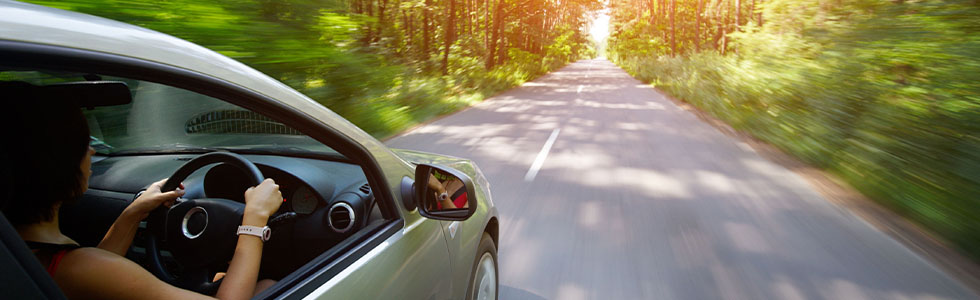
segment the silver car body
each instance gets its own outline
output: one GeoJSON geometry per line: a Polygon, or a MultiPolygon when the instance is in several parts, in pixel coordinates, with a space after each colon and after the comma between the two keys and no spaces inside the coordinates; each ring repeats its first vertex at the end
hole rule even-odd
{"type": "Polygon", "coordinates": [[[484,231],[496,233],[497,211],[492,202],[488,183],[475,165],[469,160],[418,152],[394,151],[340,116],[311,99],[274,79],[241,63],[195,44],[155,31],[103,18],[18,2],[0,1],[0,41],[45,45],[110,54],[168,65],[219,79],[266,96],[313,118],[363,146],[377,162],[398,212],[403,222],[403,227],[324,283],[318,285],[312,293],[301,295],[305,298],[360,299],[463,299],[480,239],[484,231]],[[417,210],[408,210],[402,202],[401,184],[404,177],[414,178],[414,164],[432,162],[450,166],[470,175],[476,187],[479,201],[476,213],[466,221],[458,222],[432,220],[421,216],[417,210]],[[449,226],[455,227],[453,235],[449,233],[449,226]]]}

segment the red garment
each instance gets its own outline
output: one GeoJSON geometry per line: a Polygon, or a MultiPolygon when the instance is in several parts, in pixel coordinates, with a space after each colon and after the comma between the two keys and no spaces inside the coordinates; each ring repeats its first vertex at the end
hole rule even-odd
{"type": "MultiPolygon", "coordinates": [[[[452,200],[456,208],[464,208],[467,202],[467,194],[464,189],[460,189],[461,192],[457,192],[457,193],[456,197],[452,200]]],[[[436,202],[437,206],[437,210],[441,210],[443,209],[441,203],[442,202],[436,202]]]]}
{"type": "Polygon", "coordinates": [[[43,261],[42,257],[50,257],[50,261],[45,270],[53,277],[61,261],[69,251],[80,248],[80,245],[68,244],[54,244],[30,241],[25,241],[29,248],[43,261]]]}
{"type": "Polygon", "coordinates": [[[463,208],[467,202],[467,195],[468,194],[464,193],[461,195],[452,201],[453,202],[457,208],[463,208]]]}
{"type": "Polygon", "coordinates": [[[68,251],[69,250],[61,250],[56,253],[52,258],[50,263],[46,268],[49,275],[53,277],[60,262],[68,251]]]}

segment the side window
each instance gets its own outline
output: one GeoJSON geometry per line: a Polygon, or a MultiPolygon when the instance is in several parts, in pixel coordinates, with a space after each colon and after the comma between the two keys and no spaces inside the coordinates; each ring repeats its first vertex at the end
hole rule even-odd
{"type": "MultiPolygon", "coordinates": [[[[256,164],[265,177],[274,179],[279,185],[284,199],[272,238],[263,252],[262,277],[278,280],[354,235],[357,231],[383,219],[361,165],[348,159],[333,149],[293,128],[264,115],[216,98],[166,84],[98,74],[32,70],[9,70],[0,66],[0,82],[16,82],[41,87],[38,91],[61,90],[60,97],[49,97],[45,91],[42,101],[76,101],[86,118],[92,146],[98,153],[91,166],[93,170],[86,195],[76,205],[64,205],[59,215],[64,233],[86,246],[95,246],[117,217],[112,212],[150,182],[166,177],[194,155],[215,151],[234,151],[256,164]]],[[[183,182],[195,185],[184,196],[189,199],[218,198],[230,201],[244,202],[242,181],[237,179],[238,170],[227,165],[215,164],[203,168],[183,182]]],[[[144,266],[148,265],[146,236],[141,233],[136,238],[128,257],[144,266]]],[[[182,267],[175,251],[167,251],[165,242],[161,244],[162,265],[174,274],[180,274],[182,267]]],[[[209,271],[216,273],[224,271],[220,267],[209,271]]]]}
{"type": "Polygon", "coordinates": [[[163,84],[102,75],[55,72],[19,71],[15,72],[0,72],[0,81],[19,81],[41,86],[102,81],[123,83],[129,88],[132,98],[131,102],[117,105],[89,107],[83,111],[88,120],[93,139],[93,146],[99,153],[106,154],[124,151],[137,151],[157,149],[198,147],[227,148],[237,149],[272,144],[281,144],[308,150],[337,153],[331,149],[305,136],[298,131],[260,114],[208,96],[163,84]]]}

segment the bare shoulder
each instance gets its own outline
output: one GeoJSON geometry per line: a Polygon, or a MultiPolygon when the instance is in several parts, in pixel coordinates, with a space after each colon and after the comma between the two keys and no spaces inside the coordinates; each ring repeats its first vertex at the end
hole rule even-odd
{"type": "Polygon", "coordinates": [[[93,247],[83,247],[68,252],[64,257],[61,264],[59,264],[59,269],[65,264],[93,263],[97,261],[100,263],[110,263],[119,259],[133,263],[125,258],[102,249],[93,247]]]}
{"type": "Polygon", "coordinates": [[[142,299],[165,298],[190,298],[201,295],[174,287],[158,279],[133,261],[108,251],[97,248],[86,247],[70,251],[63,258],[58,267],[54,277],[56,282],[69,299],[81,298],[104,299],[129,299],[138,298],[142,299]]]}

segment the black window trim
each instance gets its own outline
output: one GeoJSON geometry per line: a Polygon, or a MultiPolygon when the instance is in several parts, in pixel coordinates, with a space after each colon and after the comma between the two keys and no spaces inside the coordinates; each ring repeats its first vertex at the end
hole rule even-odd
{"type": "Polygon", "coordinates": [[[324,283],[399,230],[404,224],[382,169],[371,153],[363,145],[303,112],[288,106],[277,100],[249,89],[215,77],[186,69],[151,61],[114,54],[66,47],[5,40],[0,40],[0,65],[22,68],[85,72],[136,79],[165,84],[210,96],[237,105],[264,115],[302,132],[358,162],[372,187],[385,221],[363,229],[284,278],[282,287],[262,293],[264,297],[301,297],[316,289],[304,286],[313,282],[324,283]],[[303,279],[301,274],[310,276],[303,279]]]}
{"type": "Polygon", "coordinates": [[[312,261],[283,278],[280,282],[287,282],[288,289],[279,289],[275,291],[268,290],[255,297],[268,299],[272,297],[276,299],[301,299],[310,294],[376,247],[400,230],[404,225],[404,219],[398,219],[368,225],[360,230],[343,242],[323,253],[312,261]],[[370,235],[363,243],[348,243],[345,241],[359,240],[370,235]]]}

